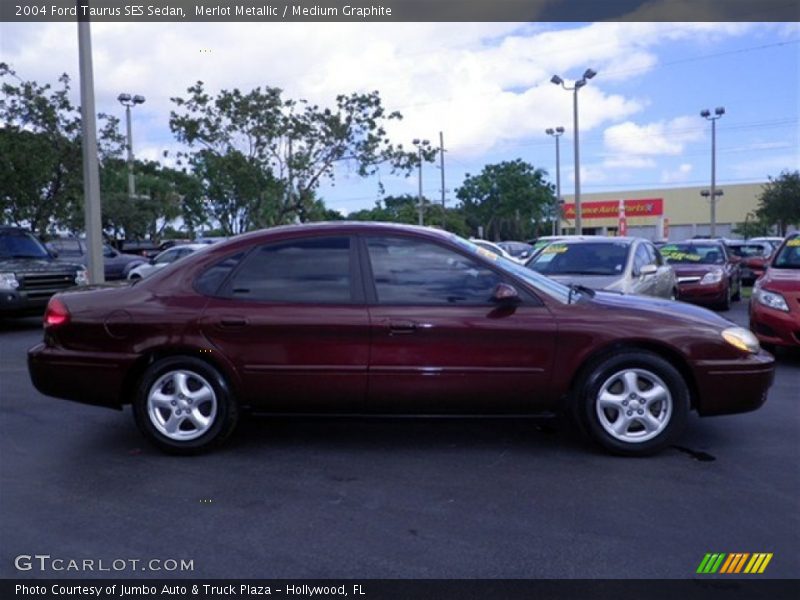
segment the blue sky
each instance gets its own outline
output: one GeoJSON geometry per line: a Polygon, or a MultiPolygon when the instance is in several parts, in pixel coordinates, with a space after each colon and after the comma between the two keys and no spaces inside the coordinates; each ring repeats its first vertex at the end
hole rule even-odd
{"type": "MultiPolygon", "coordinates": [[[[145,95],[148,101],[134,110],[134,149],[138,157],[160,159],[163,151],[180,149],[168,129],[169,100],[200,78],[210,90],[237,87],[247,91],[260,84],[282,87],[288,96],[330,105],[337,94],[379,89],[387,109],[402,111],[405,119],[388,130],[393,141],[409,147],[413,138],[426,138],[438,144],[439,130],[445,135],[448,200],[451,204],[466,172],[476,174],[487,164],[520,158],[548,171],[555,181],[555,147],[544,128],[564,125],[567,133],[561,138],[562,194],[573,190],[572,95],[548,82],[554,73],[571,83],[589,66],[599,73],[580,93],[581,180],[583,193],[706,184],[710,178],[710,124],[699,116],[700,109],[724,106],[727,112],[717,125],[717,179],[720,185],[763,181],[785,169],[800,169],[800,94],[800,26],[796,23],[464,23],[247,23],[111,23],[92,25],[97,110],[124,116],[116,97],[120,92],[145,95]]],[[[54,82],[62,71],[72,75],[77,93],[77,35],[74,23],[18,24],[2,23],[1,55],[23,78],[54,82]]],[[[371,207],[379,196],[378,178],[360,179],[344,166],[337,170],[336,186],[323,185],[318,192],[329,206],[343,212],[371,207]]],[[[386,172],[379,176],[387,194],[417,193],[417,177],[393,177],[386,172]]],[[[422,176],[426,196],[440,199],[439,168],[426,164],[422,176]]]]}

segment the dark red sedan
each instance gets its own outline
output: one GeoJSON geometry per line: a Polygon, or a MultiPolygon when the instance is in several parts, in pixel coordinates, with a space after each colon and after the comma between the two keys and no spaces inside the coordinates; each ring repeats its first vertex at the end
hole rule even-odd
{"type": "Polygon", "coordinates": [[[610,451],[631,455],[650,454],[670,443],[682,429],[692,408],[704,416],[756,410],[765,400],[775,370],[772,355],[762,351],[752,333],[704,309],[673,301],[624,296],[565,286],[448,233],[430,229],[385,224],[333,223],[284,227],[246,234],[192,255],[132,285],[57,294],[46,311],[44,342],[29,350],[29,371],[36,389],[50,396],[117,408],[130,403],[142,432],[164,450],[190,454],[228,437],[244,410],[279,413],[484,413],[505,414],[562,411],[573,415],[588,434],[610,451]]]}
{"type": "Polygon", "coordinates": [[[750,326],[763,345],[796,347],[800,346],[800,234],[793,234],[777,249],[764,275],[756,281],[750,303],[750,326]]]}
{"type": "Polygon", "coordinates": [[[674,267],[678,283],[678,296],[680,300],[724,310],[729,310],[733,301],[741,298],[741,279],[739,262],[732,255],[724,243],[717,240],[696,239],[683,242],[670,243],[660,248],[662,256],[674,267]]]}

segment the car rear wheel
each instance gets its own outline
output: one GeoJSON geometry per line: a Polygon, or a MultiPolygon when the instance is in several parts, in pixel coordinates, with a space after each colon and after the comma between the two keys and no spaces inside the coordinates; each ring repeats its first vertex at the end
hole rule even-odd
{"type": "Polygon", "coordinates": [[[689,409],[689,391],[681,373],[667,361],[659,356],[645,351],[619,353],[604,360],[594,367],[580,389],[577,408],[582,427],[592,438],[606,449],[618,454],[633,456],[643,456],[658,452],[671,443],[686,425],[689,409]]]}
{"type": "Polygon", "coordinates": [[[200,452],[220,443],[232,433],[238,419],[238,408],[236,402],[232,399],[225,380],[215,368],[201,360],[190,357],[171,357],[153,363],[143,374],[133,405],[133,412],[138,427],[156,446],[168,452],[179,454],[190,454],[200,452]]]}

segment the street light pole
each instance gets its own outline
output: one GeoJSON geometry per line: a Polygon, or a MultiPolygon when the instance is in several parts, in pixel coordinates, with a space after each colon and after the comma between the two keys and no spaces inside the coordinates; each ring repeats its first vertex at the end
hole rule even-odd
{"type": "Polygon", "coordinates": [[[556,235],[560,233],[561,210],[561,197],[560,174],[560,151],[559,138],[565,131],[563,127],[556,127],[555,129],[549,128],[545,130],[547,134],[555,138],[556,146],[556,195],[555,212],[552,230],[552,235],[556,235]]]}
{"type": "Polygon", "coordinates": [[[118,101],[126,108],[127,142],[128,183],[129,196],[130,200],[135,198],[135,184],[133,171],[134,159],[132,148],[132,135],[131,112],[131,107],[137,104],[141,104],[145,102],[145,98],[140,95],[132,96],[126,93],[121,93],[118,97],[118,101]]]}
{"type": "Polygon", "coordinates": [[[579,145],[578,90],[586,85],[590,79],[597,75],[597,72],[588,67],[585,71],[581,79],[577,80],[572,87],[568,87],[560,76],[554,75],[550,80],[553,84],[560,85],[567,91],[573,91],[573,118],[574,136],[575,190],[575,205],[576,215],[575,222],[576,234],[580,235],[582,231],[581,197],[580,194],[580,168],[579,145]]]}
{"type": "Polygon", "coordinates": [[[724,107],[717,107],[714,112],[714,117],[708,109],[701,110],[700,116],[711,121],[712,129],[711,175],[710,202],[710,233],[711,237],[716,237],[716,196],[720,195],[716,189],[716,175],[715,156],[716,152],[715,129],[716,120],[722,117],[725,113],[724,107]]]}
{"type": "MultiPolygon", "coordinates": [[[[85,204],[84,210],[89,278],[94,285],[105,282],[102,246],[102,225],[96,129],[93,71],[90,26],[88,19],[78,21],[79,68],[83,149],[83,177],[85,204]]],[[[76,6],[88,6],[83,1],[76,6]]]]}
{"type": "Polygon", "coordinates": [[[422,169],[423,147],[426,147],[431,143],[427,140],[413,139],[412,144],[416,146],[418,150],[418,225],[424,226],[423,190],[422,185],[422,169]]]}

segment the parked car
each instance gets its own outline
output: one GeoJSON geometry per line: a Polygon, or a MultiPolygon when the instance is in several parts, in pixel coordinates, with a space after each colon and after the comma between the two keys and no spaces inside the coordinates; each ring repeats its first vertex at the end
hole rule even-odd
{"type": "Polygon", "coordinates": [[[0,226],[0,317],[42,314],[51,296],[60,291],[79,285],[88,284],[87,270],[81,264],[56,261],[52,255],[38,239],[26,230],[16,227],[0,226]]]}
{"type": "Polygon", "coordinates": [[[472,238],[468,241],[470,241],[477,246],[497,256],[516,262],[520,262],[513,256],[498,244],[487,240],[472,238]]]}
{"type": "Polygon", "coordinates": [[[534,256],[540,252],[543,248],[552,243],[564,240],[583,239],[590,238],[596,236],[570,235],[557,235],[555,236],[543,236],[529,241],[533,248],[526,262],[530,261],[534,256]]]}
{"type": "Polygon", "coordinates": [[[592,236],[584,239],[571,239],[553,242],[546,246],[528,262],[526,266],[561,283],[581,285],[594,289],[620,292],[626,294],[640,294],[675,299],[677,294],[677,282],[674,269],[666,263],[659,252],[650,241],[638,238],[608,237],[592,236]]]}
{"type": "Polygon", "coordinates": [[[678,298],[683,301],[709,306],[723,310],[729,310],[733,301],[741,298],[740,266],[733,258],[726,246],[721,240],[699,239],[667,244],[660,249],[661,254],[675,269],[678,281],[678,298]]]}
{"type": "Polygon", "coordinates": [[[743,284],[750,285],[762,275],[766,269],[766,265],[774,250],[773,246],[767,242],[757,242],[732,240],[725,243],[734,256],[738,257],[740,261],[740,276],[743,284]]]}
{"type": "Polygon", "coordinates": [[[134,285],[57,294],[50,302],[44,320],[44,341],[28,351],[29,372],[35,388],[46,395],[115,408],[131,403],[137,425],[151,441],[166,451],[192,454],[226,439],[245,410],[299,413],[518,413],[561,411],[572,414],[592,438],[612,452],[630,455],[650,454],[670,444],[685,425],[691,408],[704,416],[756,410],[764,401],[774,373],[774,357],[761,350],[755,335],[707,310],[682,303],[568,287],[446,232],[429,228],[373,223],[336,222],[281,227],[242,235],[175,262],[134,285]]]}
{"type": "Polygon", "coordinates": [[[162,252],[153,258],[148,262],[137,266],[128,273],[127,279],[132,280],[140,279],[149,275],[173,262],[198,250],[209,248],[208,244],[184,244],[182,245],[176,245],[162,252]]]}
{"type": "Polygon", "coordinates": [[[514,258],[521,262],[526,261],[531,255],[533,251],[533,246],[524,242],[512,241],[503,241],[496,244],[514,258]]]}
{"type": "Polygon", "coordinates": [[[754,286],[749,309],[750,327],[763,344],[770,347],[779,346],[800,346],[800,232],[789,236],[774,254],[763,277],[757,280],[754,286]]]}
{"type": "Polygon", "coordinates": [[[772,245],[773,250],[777,249],[782,243],[785,239],[781,237],[772,237],[768,236],[766,237],[758,237],[750,238],[747,242],[756,242],[754,243],[766,242],[772,245]]]}
{"type": "MultiPolygon", "coordinates": [[[[120,252],[107,244],[103,244],[104,275],[106,280],[124,279],[132,268],[147,262],[146,258],[140,255],[127,254],[120,252]]],[[[79,238],[59,238],[48,242],[47,247],[56,254],[57,259],[75,263],[79,263],[85,266],[88,264],[88,258],[86,242],[79,238]]]]}

